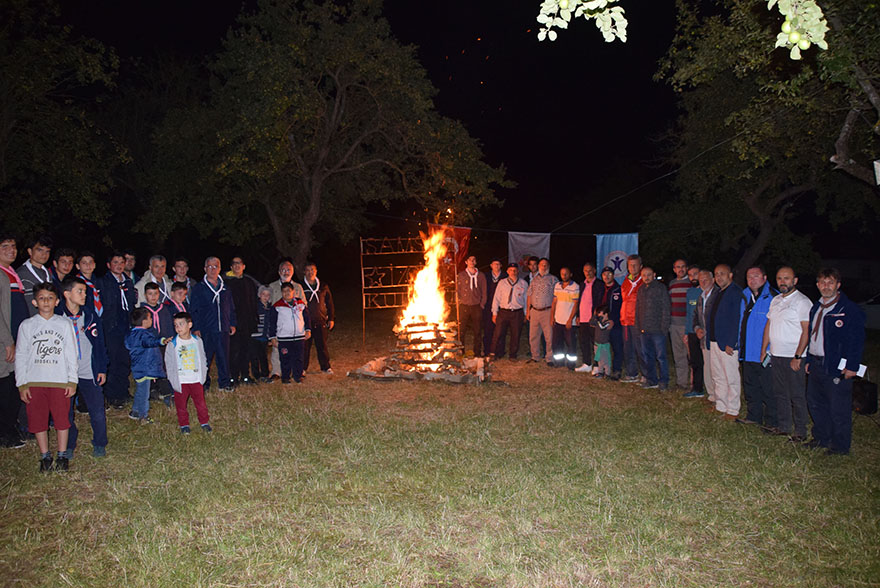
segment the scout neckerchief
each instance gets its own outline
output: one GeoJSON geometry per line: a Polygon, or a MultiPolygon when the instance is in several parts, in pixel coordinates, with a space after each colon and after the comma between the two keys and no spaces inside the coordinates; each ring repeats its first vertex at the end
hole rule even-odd
{"type": "Polygon", "coordinates": [[[37,272],[37,268],[32,265],[30,260],[27,260],[24,265],[37,281],[37,283],[51,282],[51,276],[49,272],[45,267],[41,268],[44,273],[45,271],[45,277],[41,277],[37,272]]]}
{"type": "Polygon", "coordinates": [[[217,308],[218,331],[222,331],[221,315],[220,308],[220,295],[224,288],[224,282],[222,277],[218,276],[219,288],[215,289],[208,280],[207,275],[205,275],[203,280],[213,295],[212,304],[216,304],[217,308]]]}
{"type": "Polygon", "coordinates": [[[94,306],[96,313],[99,317],[102,316],[103,306],[102,302],[100,298],[100,292],[99,290],[90,279],[86,278],[81,271],[78,275],[86,284],[91,290],[93,295],[93,300],[94,306]]]}
{"type": "Polygon", "coordinates": [[[162,307],[161,305],[157,305],[158,307],[157,309],[153,309],[152,307],[145,303],[141,306],[147,309],[151,313],[153,321],[153,326],[158,334],[161,336],[161,324],[159,318],[159,313],[162,307]]]}
{"type": "Polygon", "coordinates": [[[318,296],[318,291],[320,288],[320,282],[316,275],[315,280],[315,284],[314,288],[306,279],[305,284],[306,288],[310,291],[308,298],[308,303],[315,299],[317,302],[318,296]]]}
{"type": "Polygon", "coordinates": [[[7,276],[9,280],[10,284],[10,288],[12,292],[25,293],[25,288],[19,276],[15,271],[10,268],[0,266],[0,267],[7,276]]]}
{"type": "Polygon", "coordinates": [[[81,311],[76,314],[71,314],[67,317],[72,321],[75,334],[75,338],[77,347],[78,360],[82,359],[81,345],[80,340],[80,332],[77,321],[83,316],[81,311]]]}
{"type": "Polygon", "coordinates": [[[813,340],[817,339],[818,334],[822,321],[823,316],[826,310],[834,306],[838,301],[840,297],[840,293],[838,292],[833,299],[826,303],[819,302],[820,308],[815,319],[814,327],[811,336],[813,340]]]}

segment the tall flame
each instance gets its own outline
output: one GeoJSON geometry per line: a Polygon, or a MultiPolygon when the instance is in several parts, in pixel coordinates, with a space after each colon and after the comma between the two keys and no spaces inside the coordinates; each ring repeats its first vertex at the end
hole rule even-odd
{"type": "Polygon", "coordinates": [[[432,234],[428,238],[423,238],[425,250],[425,266],[417,274],[409,289],[409,302],[401,317],[399,326],[404,328],[411,324],[426,323],[443,324],[448,316],[448,309],[440,276],[440,263],[446,252],[446,246],[444,242],[444,233],[440,231],[432,234]]]}

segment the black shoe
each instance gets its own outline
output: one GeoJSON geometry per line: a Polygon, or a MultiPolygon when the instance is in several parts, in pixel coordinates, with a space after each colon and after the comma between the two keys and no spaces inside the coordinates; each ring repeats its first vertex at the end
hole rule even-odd
{"type": "Polygon", "coordinates": [[[739,424],[748,425],[753,425],[758,424],[757,421],[752,420],[747,418],[743,419],[744,418],[737,418],[735,422],[739,424]]]}
{"type": "Polygon", "coordinates": [[[815,449],[822,446],[820,442],[816,439],[814,438],[810,440],[803,443],[802,442],[802,447],[809,449],[815,449]]]}
{"type": "Polygon", "coordinates": [[[58,471],[65,472],[69,470],[69,461],[67,457],[57,457],[56,461],[55,470],[58,471]]]}
{"type": "Polygon", "coordinates": [[[39,471],[42,473],[49,472],[53,471],[53,457],[49,456],[40,459],[40,467],[39,471]]]}
{"type": "Polygon", "coordinates": [[[19,437],[4,440],[3,446],[7,448],[12,448],[16,449],[25,447],[26,443],[19,437]]]}
{"type": "Polygon", "coordinates": [[[207,423],[203,424],[201,426],[202,431],[208,433],[212,432],[212,427],[207,423]]]}
{"type": "Polygon", "coordinates": [[[789,437],[789,442],[796,444],[803,444],[806,440],[807,439],[803,436],[797,435],[793,435],[789,437]]]}
{"type": "Polygon", "coordinates": [[[826,450],[825,455],[848,455],[849,451],[843,451],[835,449],[830,448],[826,450]]]}

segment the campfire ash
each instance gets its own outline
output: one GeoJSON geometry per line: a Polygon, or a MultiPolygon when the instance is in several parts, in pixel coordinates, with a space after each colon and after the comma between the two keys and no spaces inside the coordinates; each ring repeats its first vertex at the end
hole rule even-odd
{"type": "Polygon", "coordinates": [[[397,339],[396,348],[390,352],[390,356],[377,358],[347,375],[354,377],[364,377],[374,379],[442,380],[459,383],[477,383],[490,379],[490,363],[484,358],[464,359],[463,346],[458,336],[458,324],[447,320],[449,311],[445,298],[445,292],[440,276],[440,263],[446,252],[443,232],[436,232],[424,240],[425,248],[425,267],[419,271],[409,288],[408,303],[394,329],[397,339]]]}

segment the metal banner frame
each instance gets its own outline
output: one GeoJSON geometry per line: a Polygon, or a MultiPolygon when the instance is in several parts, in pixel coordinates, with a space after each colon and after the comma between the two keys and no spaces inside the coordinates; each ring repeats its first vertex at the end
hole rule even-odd
{"type": "MultiPolygon", "coordinates": [[[[424,266],[424,243],[420,237],[398,237],[366,238],[360,237],[360,255],[362,286],[362,343],[365,348],[366,336],[366,310],[404,308],[408,305],[409,288],[415,276],[424,266]],[[396,256],[389,260],[388,256],[396,256]]],[[[451,304],[457,306],[455,298],[457,273],[454,264],[448,268],[443,267],[441,278],[445,288],[448,301],[452,292],[451,304]]]]}

